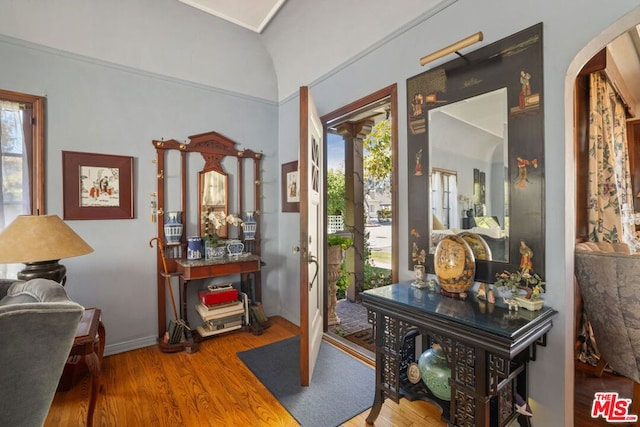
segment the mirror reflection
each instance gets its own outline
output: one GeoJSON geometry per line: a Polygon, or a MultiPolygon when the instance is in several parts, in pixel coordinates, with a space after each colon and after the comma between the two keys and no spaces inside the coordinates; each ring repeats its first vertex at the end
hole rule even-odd
{"type": "MultiPolygon", "coordinates": [[[[200,232],[201,236],[205,228],[204,219],[207,214],[211,212],[221,212],[225,215],[227,214],[228,194],[228,189],[227,174],[212,170],[208,171],[199,172],[199,196],[200,200],[199,204],[200,208],[200,232]]],[[[222,238],[227,238],[227,227],[225,223],[217,229],[216,234],[222,238]]]]}
{"type": "Polygon", "coordinates": [[[431,227],[430,252],[433,253],[438,242],[447,234],[475,233],[479,238],[483,253],[479,259],[508,262],[509,248],[508,152],[508,127],[507,88],[501,89],[432,109],[428,111],[430,181],[431,189],[431,227]]]}

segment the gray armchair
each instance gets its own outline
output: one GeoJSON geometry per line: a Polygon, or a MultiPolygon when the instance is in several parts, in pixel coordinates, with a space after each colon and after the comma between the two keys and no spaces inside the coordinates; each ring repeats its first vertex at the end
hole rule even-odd
{"type": "Polygon", "coordinates": [[[593,243],[581,243],[576,245],[575,262],[575,272],[587,319],[591,325],[600,354],[603,369],[606,362],[613,370],[634,381],[631,414],[640,415],[640,255],[630,255],[628,247],[623,244],[593,243]]]}
{"type": "Polygon", "coordinates": [[[0,426],[31,427],[43,425],[54,397],[57,386],[74,340],[78,325],[84,310],[82,306],[68,299],[64,288],[54,281],[43,279],[35,279],[27,282],[0,281],[0,426]]]}

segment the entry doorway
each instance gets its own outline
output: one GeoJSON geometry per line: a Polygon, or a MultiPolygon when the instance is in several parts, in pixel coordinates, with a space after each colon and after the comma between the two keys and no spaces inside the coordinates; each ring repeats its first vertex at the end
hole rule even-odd
{"type": "MultiPolygon", "coordinates": [[[[331,265],[328,266],[325,336],[373,359],[373,342],[366,310],[361,304],[359,294],[364,290],[398,281],[398,224],[394,219],[397,211],[397,86],[392,85],[321,117],[325,132],[325,189],[327,213],[328,235],[337,234],[351,238],[348,248],[342,251],[343,255],[335,283],[331,279],[331,265]]],[[[327,251],[327,260],[333,258],[327,251]]]]}

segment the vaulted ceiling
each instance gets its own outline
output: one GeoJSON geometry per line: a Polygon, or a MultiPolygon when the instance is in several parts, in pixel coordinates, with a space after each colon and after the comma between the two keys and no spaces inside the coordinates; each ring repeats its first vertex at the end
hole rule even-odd
{"type": "Polygon", "coordinates": [[[277,13],[286,0],[177,0],[183,3],[194,7],[257,33],[261,33],[277,13]]]}
{"type": "MultiPolygon", "coordinates": [[[[300,33],[296,33],[296,27],[285,23],[286,21],[299,23],[310,22],[313,18],[313,14],[322,9],[313,10],[299,2],[283,0],[176,0],[261,35],[273,21],[276,34],[268,34],[264,41],[274,58],[274,62],[287,61],[286,55],[290,55],[300,33]],[[288,7],[286,15],[278,21],[278,14],[284,6],[288,7]]],[[[341,46],[349,45],[356,47],[355,54],[386,35],[384,25],[385,21],[388,29],[398,28],[410,21],[410,16],[385,13],[377,3],[373,7],[380,13],[368,14],[367,19],[370,23],[371,33],[364,35],[352,34],[341,28],[342,16],[352,16],[361,5],[354,5],[347,2],[336,14],[331,26],[332,32],[322,38],[329,46],[338,39],[332,40],[333,35],[339,34],[341,46]]],[[[638,27],[634,27],[610,44],[609,49],[633,98],[632,103],[640,104],[640,34],[638,27]]],[[[443,0],[421,1],[420,9],[413,9],[416,15],[449,2],[443,0]]],[[[339,56],[339,48],[335,54],[339,56]]],[[[636,109],[640,112],[640,105],[636,109]]],[[[344,25],[349,25],[347,20],[344,25]]]]}
{"type": "Polygon", "coordinates": [[[298,92],[300,85],[309,85],[326,73],[339,68],[389,37],[402,32],[423,21],[426,17],[446,8],[459,0],[402,0],[402,6],[387,0],[350,1],[334,0],[173,0],[180,5],[188,4],[218,18],[229,21],[258,33],[257,28],[264,27],[258,36],[271,58],[275,71],[280,100],[298,92]]]}

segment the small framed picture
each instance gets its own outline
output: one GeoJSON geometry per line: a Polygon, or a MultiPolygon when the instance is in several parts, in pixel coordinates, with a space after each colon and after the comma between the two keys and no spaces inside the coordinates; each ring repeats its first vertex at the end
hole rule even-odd
{"type": "Polygon", "coordinates": [[[299,190],[298,161],[293,161],[282,165],[282,212],[299,212],[299,204],[300,200],[299,195],[299,190]]]}
{"type": "Polygon", "coordinates": [[[63,211],[64,219],[70,220],[93,219],[134,219],[133,198],[133,157],[113,155],[63,151],[62,155],[63,163],[63,211]]]}

